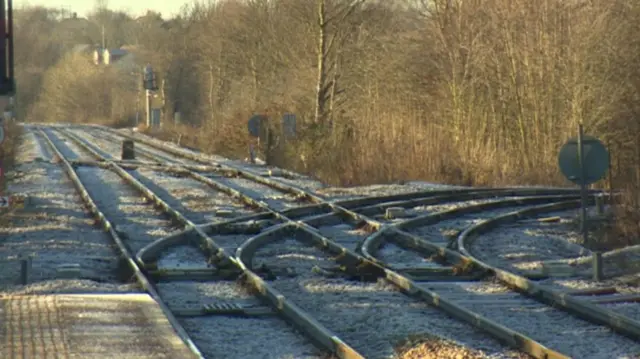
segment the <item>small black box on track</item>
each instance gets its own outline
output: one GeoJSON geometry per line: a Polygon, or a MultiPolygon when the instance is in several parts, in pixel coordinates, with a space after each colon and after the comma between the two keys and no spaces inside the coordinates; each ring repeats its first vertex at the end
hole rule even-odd
{"type": "Polygon", "coordinates": [[[128,139],[123,141],[122,146],[122,150],[121,159],[124,160],[135,160],[135,152],[134,141],[132,140],[128,140],[128,139]]]}

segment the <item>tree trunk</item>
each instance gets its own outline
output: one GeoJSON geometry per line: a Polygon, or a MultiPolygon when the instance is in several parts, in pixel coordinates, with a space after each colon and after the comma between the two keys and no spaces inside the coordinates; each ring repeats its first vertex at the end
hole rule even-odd
{"type": "Polygon", "coordinates": [[[325,0],[318,0],[317,18],[318,22],[318,29],[317,58],[317,71],[316,94],[316,99],[314,121],[315,124],[319,124],[324,120],[326,103],[325,89],[326,81],[326,62],[327,38],[325,16],[325,0]]]}

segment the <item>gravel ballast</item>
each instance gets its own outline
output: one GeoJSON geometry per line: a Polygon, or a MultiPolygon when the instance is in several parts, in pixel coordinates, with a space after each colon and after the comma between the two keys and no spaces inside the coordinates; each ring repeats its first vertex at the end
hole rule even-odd
{"type": "Polygon", "coordinates": [[[632,340],[613,332],[608,328],[589,323],[560,310],[550,307],[511,291],[502,285],[492,281],[483,282],[451,283],[420,283],[421,287],[435,291],[443,297],[456,301],[463,306],[492,320],[528,336],[546,346],[574,358],[634,358],[640,351],[640,344],[632,340]]]}
{"type": "Polygon", "coordinates": [[[487,336],[461,322],[449,318],[441,312],[423,303],[412,299],[402,294],[393,286],[383,281],[373,283],[353,281],[321,274],[335,266],[327,254],[315,248],[292,239],[287,239],[260,248],[253,263],[255,267],[266,266],[276,273],[288,273],[279,278],[269,281],[277,290],[302,308],[367,358],[392,358],[394,354],[394,347],[397,342],[412,335],[428,333],[446,338],[453,338],[463,340],[464,344],[483,351],[495,358],[504,358],[513,357],[502,347],[487,336]]]}
{"type": "MultiPolygon", "coordinates": [[[[523,354],[504,347],[487,334],[403,294],[386,281],[368,282],[353,280],[339,273],[329,254],[290,237],[258,249],[254,266],[275,288],[367,358],[525,358],[523,354]]],[[[59,163],[35,133],[27,130],[10,191],[26,195],[25,208],[10,214],[7,226],[0,225],[0,256],[11,259],[26,252],[34,255],[32,277],[35,282],[27,286],[14,285],[18,270],[3,270],[0,294],[133,292],[141,290],[134,284],[119,284],[122,274],[111,238],[95,226],[59,163]],[[61,278],[56,274],[59,266],[78,264],[80,276],[61,278]]],[[[419,284],[467,308],[534,339],[551,348],[576,358],[635,358],[640,352],[640,345],[601,326],[594,325],[511,291],[494,281],[460,283],[424,282],[419,284]]],[[[326,358],[328,354],[312,346],[309,338],[295,330],[278,316],[268,315],[242,317],[221,313],[194,317],[178,317],[206,358],[326,358]]],[[[470,249],[478,258],[508,270],[539,270],[544,261],[569,261],[581,256],[580,237],[568,221],[557,223],[538,223],[527,220],[499,227],[470,241],[470,249]]],[[[114,172],[97,167],[77,166],[76,171],[98,206],[133,252],[180,229],[114,172]]],[[[194,223],[214,223],[253,213],[250,209],[205,184],[166,172],[147,169],[142,165],[128,172],[194,223]]],[[[159,282],[157,288],[168,305],[177,311],[200,308],[204,305],[227,304],[259,308],[264,306],[243,282],[224,280],[159,282]]],[[[272,179],[319,192],[330,199],[387,195],[413,191],[435,190],[453,187],[422,183],[326,189],[316,181],[301,176],[290,179],[276,169],[272,169],[272,179]]],[[[466,215],[409,231],[444,246],[464,228],[483,220],[526,207],[516,206],[466,215]]],[[[241,178],[229,178],[209,174],[211,179],[225,183],[278,210],[303,205],[290,195],[261,184],[241,178]]],[[[176,246],[161,254],[158,269],[203,269],[211,266],[196,247],[176,246]]],[[[99,128],[71,127],[71,131],[108,158],[119,159],[123,137],[99,128]]],[[[380,258],[394,267],[438,266],[423,255],[388,243],[380,252],[380,258]]],[[[622,293],[639,293],[637,288],[610,280],[598,283],[580,277],[544,279],[538,282],[562,290],[615,286],[622,293]]],[[[371,233],[347,224],[318,227],[321,234],[352,250],[371,233]]],[[[269,167],[202,154],[140,134],[136,135],[165,147],[196,155],[211,165],[226,164],[269,177],[269,167]]],[[[386,224],[454,208],[509,198],[492,198],[409,208],[395,219],[375,218],[386,224]]],[[[88,153],[53,127],[46,130],[64,155],[71,159],[94,159],[88,153]]],[[[137,142],[135,147],[150,152],[166,164],[204,164],[137,142]]],[[[211,235],[229,254],[254,234],[211,235]]],[[[632,303],[598,305],[640,321],[640,305],[632,303]]],[[[575,216],[575,211],[545,215],[575,216]]],[[[629,254],[630,261],[636,260],[635,254],[629,254]]]]}
{"type": "Polygon", "coordinates": [[[3,270],[0,276],[3,284],[14,284],[19,280],[20,262],[14,260],[20,255],[31,256],[32,260],[29,281],[34,282],[52,280],[65,276],[105,282],[117,281],[118,266],[117,252],[107,234],[94,225],[94,221],[88,214],[81,199],[60,164],[51,162],[51,152],[42,140],[31,131],[27,131],[17,153],[15,170],[9,175],[10,182],[9,191],[15,196],[24,198],[24,208],[16,208],[3,216],[0,231],[2,238],[0,245],[0,257],[12,260],[3,264],[3,270]],[[76,269],[74,274],[60,272],[59,269],[70,264],[76,269]]]}
{"type": "MultiPolygon", "coordinates": [[[[207,358],[246,358],[250,359],[269,358],[291,358],[314,359],[327,358],[327,353],[322,352],[311,344],[308,339],[288,325],[283,320],[276,316],[243,317],[228,315],[211,315],[202,317],[182,318],[181,321],[193,340],[207,358]]],[[[219,281],[203,283],[192,282],[160,283],[158,289],[167,304],[173,309],[185,309],[196,308],[209,304],[237,304],[249,307],[261,307],[262,303],[246,290],[244,285],[233,281],[219,281]]]]}
{"type": "Polygon", "coordinates": [[[181,213],[188,219],[197,224],[226,221],[235,217],[247,215],[254,213],[243,204],[227,195],[191,178],[179,177],[172,174],[141,169],[137,171],[129,171],[142,183],[157,194],[172,207],[181,213]]]}

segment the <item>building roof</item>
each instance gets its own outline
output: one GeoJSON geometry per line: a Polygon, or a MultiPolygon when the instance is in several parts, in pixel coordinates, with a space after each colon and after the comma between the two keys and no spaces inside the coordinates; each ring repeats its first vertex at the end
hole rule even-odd
{"type": "Polygon", "coordinates": [[[108,52],[110,56],[123,56],[129,54],[129,53],[127,50],[123,49],[106,49],[105,52],[108,52]]]}

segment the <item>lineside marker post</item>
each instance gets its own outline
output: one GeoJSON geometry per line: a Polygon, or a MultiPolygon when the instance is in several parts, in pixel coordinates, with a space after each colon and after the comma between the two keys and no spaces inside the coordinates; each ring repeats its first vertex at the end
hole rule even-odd
{"type": "Polygon", "coordinates": [[[594,248],[592,251],[592,259],[593,279],[596,281],[601,281],[603,276],[602,259],[600,249],[595,247],[596,243],[592,243],[589,239],[589,232],[587,206],[588,206],[587,193],[587,187],[584,148],[584,137],[583,124],[578,124],[578,158],[580,169],[580,182],[581,204],[580,222],[583,242],[590,247],[594,248]]]}
{"type": "Polygon", "coordinates": [[[2,145],[5,139],[6,133],[4,130],[4,119],[0,116],[0,197],[4,196],[5,186],[5,178],[4,159],[5,153],[4,148],[2,145]]]}
{"type": "Polygon", "coordinates": [[[580,183],[581,205],[581,211],[580,218],[581,230],[583,237],[583,243],[589,245],[587,220],[588,222],[587,209],[587,186],[585,177],[586,173],[585,168],[584,154],[583,133],[583,129],[582,124],[578,124],[578,158],[580,169],[580,183]]]}
{"type": "Polygon", "coordinates": [[[27,255],[21,254],[19,258],[20,263],[21,267],[20,276],[20,281],[22,285],[27,285],[29,282],[30,273],[31,265],[31,257],[27,255]]]}
{"type": "Polygon", "coordinates": [[[5,148],[1,147],[1,141],[0,143],[0,197],[5,195],[4,194],[5,183],[4,168],[4,149],[5,148]]]}
{"type": "Polygon", "coordinates": [[[583,244],[591,248],[593,255],[592,261],[593,269],[593,278],[597,281],[601,280],[603,276],[602,266],[603,266],[600,248],[596,248],[597,243],[589,240],[588,230],[589,230],[587,210],[588,202],[588,194],[587,190],[589,185],[598,181],[605,177],[610,167],[610,156],[609,152],[602,142],[591,136],[584,135],[583,124],[578,124],[578,136],[570,139],[564,144],[560,150],[558,157],[559,165],[561,171],[568,180],[580,186],[581,199],[580,220],[580,228],[583,238],[583,244]]]}

